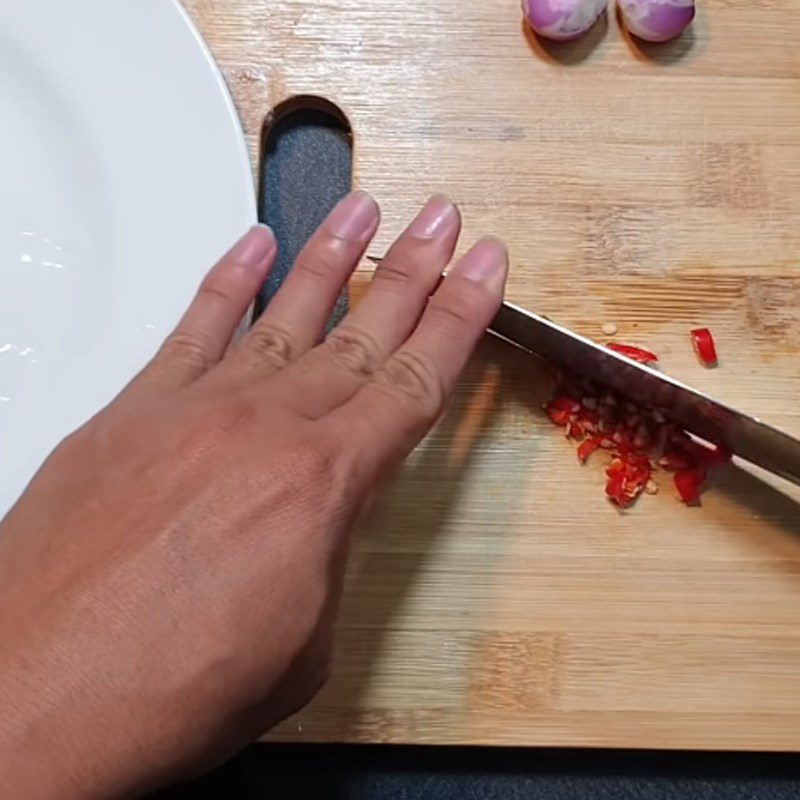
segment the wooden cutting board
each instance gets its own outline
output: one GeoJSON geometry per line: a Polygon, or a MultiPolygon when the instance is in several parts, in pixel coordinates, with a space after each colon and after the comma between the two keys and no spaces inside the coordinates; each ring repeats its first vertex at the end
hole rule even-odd
{"type": "MultiPolygon", "coordinates": [[[[188,8],[223,67],[244,121],[255,165],[263,119],[271,107],[295,94],[321,94],[341,106],[355,130],[356,182],[383,202],[385,222],[372,252],[380,254],[428,194],[444,190],[460,203],[465,217],[465,244],[486,232],[506,238],[513,256],[508,297],[598,339],[605,321],[619,325],[618,340],[649,346],[661,354],[664,370],[800,435],[800,47],[800,0],[704,0],[692,31],[675,44],[640,46],[621,33],[614,15],[575,45],[543,45],[523,29],[517,0],[187,0],[188,8]],[[722,357],[719,370],[704,370],[695,359],[687,332],[700,324],[714,329],[722,357]]],[[[622,514],[605,503],[601,461],[580,468],[573,449],[539,410],[547,390],[534,360],[488,341],[474,360],[450,414],[410,461],[358,535],[345,601],[334,677],[316,703],[276,732],[287,740],[800,750],[800,494],[734,467],[718,475],[701,508],[682,507],[664,475],[661,492],[622,514]]]]}

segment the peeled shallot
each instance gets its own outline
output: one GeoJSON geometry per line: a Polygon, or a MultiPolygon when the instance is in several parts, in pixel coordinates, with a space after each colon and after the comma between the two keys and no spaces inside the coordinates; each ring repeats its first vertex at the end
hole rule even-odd
{"type": "Polygon", "coordinates": [[[609,0],[523,0],[522,4],[524,16],[535,32],[545,38],[557,41],[567,41],[578,38],[590,29],[607,8],[609,0]]]}
{"type": "Polygon", "coordinates": [[[621,15],[628,30],[637,37],[650,42],[664,42],[680,36],[695,18],[695,0],[619,0],[621,15]]]}

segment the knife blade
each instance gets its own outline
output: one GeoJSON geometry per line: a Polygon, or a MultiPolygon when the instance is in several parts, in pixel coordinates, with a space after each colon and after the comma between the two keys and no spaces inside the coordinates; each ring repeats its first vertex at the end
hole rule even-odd
{"type": "Polygon", "coordinates": [[[490,327],[490,332],[518,347],[562,366],[574,373],[614,391],[643,406],[662,410],[665,415],[691,433],[711,443],[722,445],[738,456],[800,486],[800,441],[754,417],[736,410],[715,400],[711,397],[649,367],[633,361],[545,318],[506,301],[490,327]]]}

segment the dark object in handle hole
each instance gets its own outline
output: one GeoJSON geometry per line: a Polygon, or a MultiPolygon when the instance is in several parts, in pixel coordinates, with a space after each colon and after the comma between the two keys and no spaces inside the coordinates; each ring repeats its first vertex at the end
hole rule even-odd
{"type": "MultiPolygon", "coordinates": [[[[337,202],[351,191],[353,154],[351,127],[345,116],[335,105],[316,97],[295,97],[278,106],[265,122],[262,140],[259,195],[259,219],[273,229],[280,244],[277,262],[256,303],[255,318],[260,316],[287,276],[303,246],[337,202]]],[[[331,327],[343,317],[348,307],[348,296],[346,290],[338,301],[330,322],[331,327]]]]}

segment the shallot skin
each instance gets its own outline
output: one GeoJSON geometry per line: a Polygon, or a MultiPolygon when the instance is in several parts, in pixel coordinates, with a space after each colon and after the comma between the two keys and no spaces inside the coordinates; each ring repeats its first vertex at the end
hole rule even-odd
{"type": "Polygon", "coordinates": [[[619,0],[621,14],[628,30],[637,37],[649,42],[665,42],[680,36],[695,18],[695,0],[619,0]]]}
{"type": "Polygon", "coordinates": [[[557,41],[570,41],[579,37],[589,30],[608,7],[608,0],[523,0],[522,7],[526,19],[536,33],[545,38],[557,41]]]}

